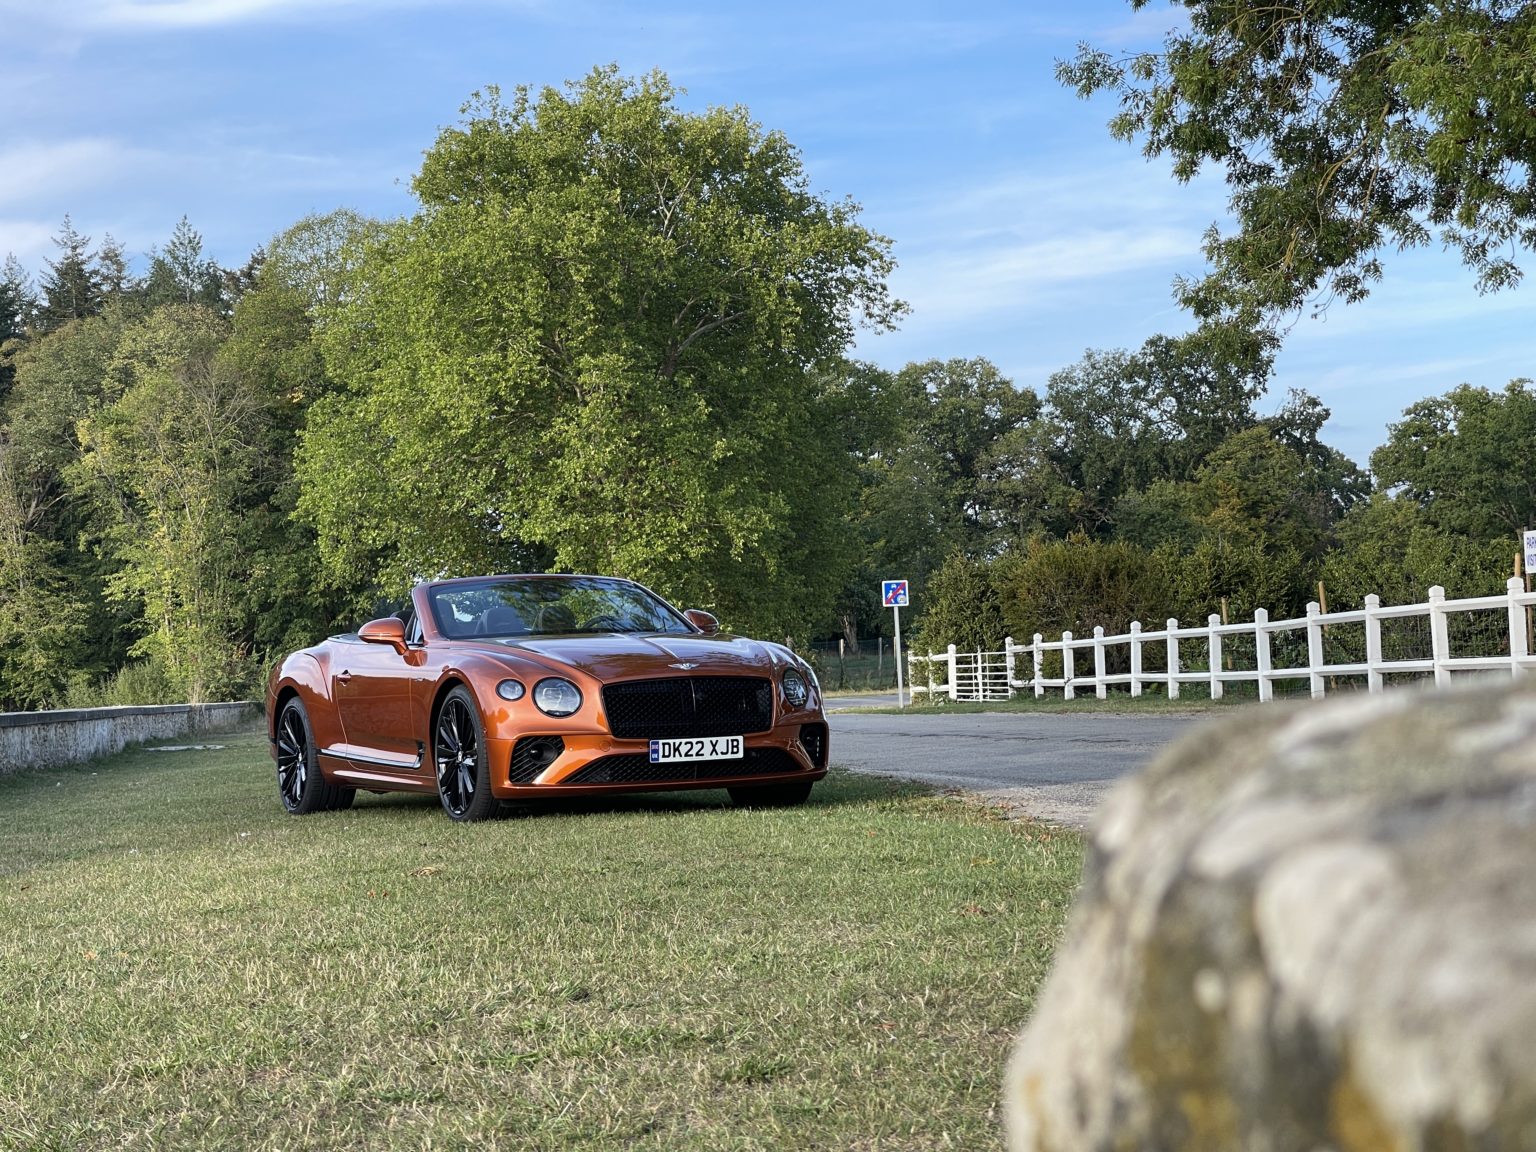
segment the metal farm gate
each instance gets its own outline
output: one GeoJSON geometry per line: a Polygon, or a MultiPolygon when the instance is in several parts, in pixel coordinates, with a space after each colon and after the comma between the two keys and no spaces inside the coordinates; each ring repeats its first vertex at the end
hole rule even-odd
{"type": "Polygon", "coordinates": [[[1011,694],[1009,683],[1008,661],[1005,652],[978,652],[956,653],[953,667],[954,687],[953,699],[964,701],[987,701],[1008,699],[1011,694]]]}

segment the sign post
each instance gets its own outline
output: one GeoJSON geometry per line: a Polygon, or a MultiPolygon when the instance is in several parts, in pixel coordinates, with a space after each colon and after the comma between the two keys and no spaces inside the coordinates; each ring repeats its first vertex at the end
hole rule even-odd
{"type": "MultiPolygon", "coordinates": [[[[1524,530],[1522,534],[1524,587],[1526,592],[1530,593],[1532,589],[1532,570],[1536,565],[1536,531],[1524,530]]],[[[1527,626],[1527,650],[1531,652],[1536,636],[1536,622],[1532,618],[1532,611],[1528,606],[1525,610],[1527,626]]]]}
{"type": "Polygon", "coordinates": [[[908,581],[904,579],[882,581],[882,602],[884,606],[892,608],[894,615],[894,656],[896,667],[898,707],[905,707],[903,676],[903,668],[901,652],[900,607],[909,605],[908,581]]]}

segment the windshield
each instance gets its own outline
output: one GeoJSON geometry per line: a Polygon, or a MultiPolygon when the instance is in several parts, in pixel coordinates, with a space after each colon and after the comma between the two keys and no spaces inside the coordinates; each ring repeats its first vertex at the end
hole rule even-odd
{"type": "Polygon", "coordinates": [[[655,633],[688,634],[695,631],[678,612],[642,587],[619,579],[575,576],[571,577],[515,577],[433,587],[429,595],[433,616],[442,635],[455,639],[479,637],[498,638],[603,633],[655,633]]]}

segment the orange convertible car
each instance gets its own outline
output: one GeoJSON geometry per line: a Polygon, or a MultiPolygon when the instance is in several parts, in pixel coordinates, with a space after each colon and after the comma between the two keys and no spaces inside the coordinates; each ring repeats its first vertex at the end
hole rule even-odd
{"type": "Polygon", "coordinates": [[[810,668],[786,647],[720,633],[714,617],[698,610],[679,612],[646,588],[627,580],[581,575],[512,575],[420,583],[403,611],[289,656],[273,673],[268,686],[269,733],[282,803],[294,815],[348,807],[357,790],[436,793],[449,817],[465,822],[490,817],[503,801],[652,790],[726,788],[739,804],[800,804],[826,772],[829,741],[817,682],[810,668]]]}

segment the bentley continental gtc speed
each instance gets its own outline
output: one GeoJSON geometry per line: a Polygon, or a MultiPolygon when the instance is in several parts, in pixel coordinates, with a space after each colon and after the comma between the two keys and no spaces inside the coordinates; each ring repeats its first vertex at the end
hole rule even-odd
{"type": "Polygon", "coordinates": [[[575,575],[514,575],[444,580],[415,586],[405,610],[291,655],[271,674],[267,697],[269,734],[282,804],[294,815],[347,808],[358,790],[436,793],[449,817],[465,822],[490,817],[502,802],[659,790],[725,788],[738,805],[800,804],[828,768],[828,732],[817,682],[810,668],[786,647],[721,633],[710,613],[677,610],[647,589],[624,579],[575,575]]]}

